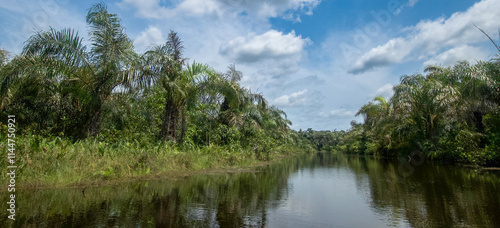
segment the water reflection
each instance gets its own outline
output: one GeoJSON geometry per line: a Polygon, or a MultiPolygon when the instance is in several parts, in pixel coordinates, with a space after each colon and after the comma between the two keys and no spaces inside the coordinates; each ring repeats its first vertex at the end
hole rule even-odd
{"type": "MultiPolygon", "coordinates": [[[[88,188],[83,196],[80,189],[52,189],[19,191],[16,196],[18,212],[15,223],[8,220],[4,210],[0,211],[0,227],[280,227],[432,227],[500,227],[500,219],[497,215],[500,207],[500,176],[498,171],[479,171],[472,169],[452,166],[424,164],[416,168],[412,175],[403,179],[398,176],[398,162],[327,154],[307,154],[283,161],[267,167],[262,167],[251,173],[194,176],[175,181],[151,181],[125,184],[118,186],[95,188],[88,188]]],[[[1,202],[7,202],[8,194],[2,191],[0,198],[1,202]]]]}

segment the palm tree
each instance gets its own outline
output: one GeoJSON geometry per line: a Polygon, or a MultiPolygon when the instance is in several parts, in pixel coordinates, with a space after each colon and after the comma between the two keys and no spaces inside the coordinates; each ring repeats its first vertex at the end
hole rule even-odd
{"type": "Polygon", "coordinates": [[[181,104],[181,124],[180,135],[179,139],[182,143],[186,135],[187,125],[189,115],[188,114],[189,111],[194,111],[200,103],[200,97],[202,93],[207,92],[204,90],[212,88],[205,86],[208,84],[207,82],[218,76],[212,68],[205,64],[193,62],[192,64],[187,66],[183,73],[183,77],[186,78],[189,83],[185,84],[186,95],[181,104]]]}
{"type": "Polygon", "coordinates": [[[427,78],[419,74],[415,75],[403,77],[400,84],[394,87],[395,93],[391,101],[393,105],[396,118],[401,123],[396,130],[409,129],[412,131],[404,133],[411,134],[411,138],[417,139],[417,143],[422,143],[426,142],[435,144],[439,132],[442,128],[446,116],[450,114],[454,109],[459,97],[459,91],[453,86],[431,77],[427,78]]]}
{"type": "Polygon", "coordinates": [[[221,75],[219,82],[215,89],[223,95],[223,101],[220,105],[221,122],[229,126],[235,126],[240,129],[247,121],[255,126],[261,127],[262,119],[260,116],[259,109],[264,111],[267,107],[267,102],[261,94],[252,93],[251,90],[242,87],[238,84],[242,77],[242,73],[236,70],[235,65],[233,64],[228,67],[228,71],[221,75]]]}
{"type": "Polygon", "coordinates": [[[361,115],[365,116],[364,117],[364,121],[368,128],[369,129],[379,125],[379,122],[390,115],[390,110],[391,106],[390,105],[383,97],[379,96],[375,97],[374,102],[370,102],[367,104],[362,106],[360,110],[356,113],[356,116],[361,115]]]}
{"type": "Polygon", "coordinates": [[[275,139],[282,139],[285,143],[291,140],[290,130],[290,126],[292,123],[287,117],[286,113],[275,106],[272,106],[265,110],[264,120],[265,127],[270,132],[271,136],[275,139]]]}
{"type": "Polygon", "coordinates": [[[176,138],[177,126],[180,116],[180,111],[183,101],[186,97],[185,90],[185,86],[190,82],[182,75],[182,68],[185,60],[182,56],[183,47],[182,42],[175,32],[171,31],[168,40],[165,44],[156,46],[144,54],[143,59],[143,65],[141,82],[143,86],[150,86],[157,83],[164,89],[164,94],[165,100],[164,111],[162,119],[163,121],[160,132],[160,138],[164,141],[168,141],[167,140],[175,142],[176,138]]]}
{"type": "Polygon", "coordinates": [[[64,68],[64,63],[44,56],[26,55],[15,56],[15,58],[9,62],[1,69],[0,78],[1,85],[0,90],[0,96],[2,100],[0,110],[4,110],[8,107],[18,113],[20,118],[26,120],[21,122],[37,123],[39,130],[55,124],[54,120],[64,115],[62,110],[68,110],[68,99],[63,99],[63,91],[69,89],[64,87],[65,82],[60,75],[60,69],[64,68]]]}
{"type": "MultiPolygon", "coordinates": [[[[376,96],[373,101],[361,107],[361,108],[356,114],[356,116],[360,115],[364,116],[363,132],[361,136],[362,140],[366,141],[370,139],[374,141],[378,146],[377,150],[387,149],[391,143],[390,131],[392,130],[393,123],[392,112],[392,108],[391,103],[389,103],[381,96],[376,96]]],[[[362,145],[364,149],[368,146],[362,145]]]]}
{"type": "Polygon", "coordinates": [[[184,140],[187,123],[187,111],[195,107],[197,100],[197,96],[204,88],[208,88],[200,79],[202,75],[209,75],[212,77],[216,74],[211,68],[206,65],[194,62],[183,69],[186,59],[181,56],[184,48],[181,40],[175,31],[170,31],[166,44],[155,46],[144,54],[142,58],[141,74],[138,80],[140,86],[144,88],[152,86],[156,84],[160,85],[163,90],[165,100],[164,111],[162,118],[162,124],[159,135],[161,140],[175,142],[184,140]],[[179,128],[180,123],[180,135],[177,135],[179,128]]]}
{"type": "Polygon", "coordinates": [[[428,78],[440,81],[441,83],[454,87],[456,93],[452,95],[456,96],[458,101],[453,110],[454,118],[459,121],[464,120],[468,122],[473,122],[473,124],[479,132],[483,132],[484,128],[482,121],[483,115],[494,110],[495,104],[497,79],[493,78],[497,75],[498,69],[490,62],[479,62],[478,64],[472,65],[465,61],[463,62],[459,62],[453,67],[444,68],[435,66],[430,66],[426,68],[426,72],[429,72],[428,78]]]}
{"type": "Polygon", "coordinates": [[[45,32],[39,32],[29,38],[26,43],[21,56],[13,60],[14,64],[8,76],[4,78],[2,87],[17,79],[36,77],[41,80],[53,79],[63,87],[63,97],[71,99],[76,113],[72,118],[76,119],[76,126],[81,128],[81,132],[74,134],[80,137],[96,136],[99,132],[100,127],[103,103],[108,99],[114,89],[121,85],[126,85],[130,80],[130,66],[136,55],[133,51],[132,41],[126,35],[118,17],[114,14],[110,14],[103,3],[93,5],[89,10],[86,19],[90,29],[89,35],[91,42],[91,47],[89,52],[77,33],[69,29],[57,31],[53,29],[45,32]]]}
{"type": "Polygon", "coordinates": [[[250,134],[255,133],[254,130],[265,130],[270,132],[275,139],[280,138],[282,134],[289,134],[289,125],[292,123],[286,118],[286,114],[281,110],[274,107],[268,107],[266,99],[260,94],[253,93],[250,89],[242,87],[238,83],[242,77],[242,73],[236,70],[234,65],[230,65],[227,72],[219,74],[212,73],[206,77],[199,79],[195,87],[197,91],[196,96],[198,107],[204,107],[200,110],[207,113],[200,114],[199,117],[209,121],[202,123],[212,126],[204,129],[209,129],[205,132],[208,143],[211,134],[210,129],[220,124],[235,128],[244,134],[248,133],[250,134]]]}
{"type": "Polygon", "coordinates": [[[240,105],[241,100],[240,97],[241,89],[239,84],[238,84],[242,77],[242,72],[237,70],[236,69],[234,63],[228,67],[228,71],[225,73],[220,75],[220,79],[216,86],[218,90],[223,96],[223,101],[220,106],[221,113],[223,113],[231,108],[235,108],[240,105]]]}

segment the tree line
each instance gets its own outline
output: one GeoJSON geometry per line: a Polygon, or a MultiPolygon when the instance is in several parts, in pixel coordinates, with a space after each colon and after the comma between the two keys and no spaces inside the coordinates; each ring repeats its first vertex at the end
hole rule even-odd
{"type": "Polygon", "coordinates": [[[377,155],[389,157],[404,156],[416,151],[422,152],[427,158],[443,161],[460,162],[484,165],[500,165],[500,60],[498,56],[490,61],[480,61],[475,64],[460,62],[451,67],[429,66],[425,69],[425,75],[421,74],[407,75],[401,77],[400,83],[393,87],[394,95],[387,100],[380,96],[361,107],[357,114],[364,117],[363,123],[351,122],[351,129],[344,133],[338,149],[350,153],[377,155]]]}
{"type": "Polygon", "coordinates": [[[105,4],[101,3],[91,6],[85,19],[89,27],[89,47],[85,45],[82,37],[73,29],[51,30],[34,33],[26,42],[21,53],[9,60],[7,51],[0,50],[0,112],[3,119],[6,115],[15,114],[18,121],[18,128],[27,134],[63,137],[75,140],[97,138],[107,142],[113,142],[121,140],[170,143],[176,145],[202,146],[211,144],[232,146],[245,148],[253,144],[259,144],[266,148],[300,141],[296,133],[290,129],[291,121],[287,119],[284,111],[269,105],[265,98],[240,85],[242,74],[233,64],[229,66],[227,72],[218,72],[206,64],[190,62],[183,55],[184,45],[176,32],[170,31],[166,43],[154,46],[142,54],[134,52],[133,41],[128,37],[117,15],[109,12],[105,4]]]}

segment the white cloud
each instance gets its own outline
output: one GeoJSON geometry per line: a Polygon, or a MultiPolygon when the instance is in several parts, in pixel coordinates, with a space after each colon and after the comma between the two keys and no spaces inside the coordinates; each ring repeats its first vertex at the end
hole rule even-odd
{"type": "Polygon", "coordinates": [[[160,4],[160,0],[124,0],[123,3],[129,4],[133,6],[137,9],[136,15],[140,17],[147,18],[154,18],[158,19],[165,18],[171,18],[184,15],[185,16],[194,16],[217,15],[221,14],[220,6],[217,1],[213,0],[184,0],[179,3],[173,7],[167,7],[160,4]]]}
{"type": "Polygon", "coordinates": [[[307,101],[306,94],[308,90],[306,89],[301,91],[293,93],[290,95],[284,95],[275,99],[274,104],[278,106],[289,107],[294,107],[301,106],[305,105],[307,101]]]}
{"type": "Polygon", "coordinates": [[[322,0],[218,0],[223,3],[227,6],[230,6],[233,10],[235,9],[240,12],[245,12],[253,16],[256,16],[260,18],[278,17],[281,16],[286,19],[297,21],[300,21],[300,16],[299,16],[289,11],[299,11],[308,15],[312,15],[312,9],[316,7],[322,0]]]}
{"type": "Polygon", "coordinates": [[[245,36],[238,36],[231,40],[226,42],[220,46],[219,51],[220,56],[231,60],[237,64],[246,66],[253,69],[253,73],[252,80],[257,81],[261,86],[266,83],[270,83],[274,80],[285,77],[289,77],[300,70],[300,64],[305,54],[304,48],[312,42],[308,38],[304,38],[295,35],[294,31],[287,34],[274,30],[270,30],[262,34],[258,35],[254,33],[250,33],[245,36]]]}
{"type": "Polygon", "coordinates": [[[481,42],[487,39],[474,25],[474,23],[486,31],[496,31],[500,26],[500,22],[497,17],[500,13],[500,1],[496,0],[484,0],[475,4],[466,11],[454,13],[449,19],[441,18],[436,20],[422,21],[416,25],[403,30],[409,34],[405,37],[400,37],[392,39],[386,43],[370,50],[351,66],[350,73],[361,73],[372,69],[376,67],[385,66],[410,60],[414,60],[427,59],[438,54],[442,49],[481,42]]]}
{"type": "Polygon", "coordinates": [[[342,109],[338,109],[332,110],[331,111],[327,113],[323,112],[320,112],[318,115],[323,118],[341,118],[350,117],[354,117],[355,113],[352,111],[341,108],[342,109]]]}
{"type": "Polygon", "coordinates": [[[244,63],[249,63],[271,59],[280,58],[296,58],[300,59],[303,49],[307,44],[311,42],[308,38],[303,39],[300,35],[296,36],[294,31],[287,34],[274,30],[271,30],[261,35],[250,34],[246,37],[239,36],[225,44],[221,46],[220,51],[221,54],[244,63]]]}
{"type": "Polygon", "coordinates": [[[329,115],[335,117],[339,116],[337,117],[350,116],[354,116],[354,112],[342,109],[336,109],[338,110],[334,110],[330,111],[329,115]]]}
{"type": "Polygon", "coordinates": [[[470,62],[474,62],[477,60],[483,60],[487,58],[487,54],[480,48],[466,45],[463,45],[458,47],[450,49],[438,55],[433,57],[424,63],[425,66],[431,65],[450,66],[454,65],[457,61],[461,61],[465,60],[470,62]]]}
{"type": "Polygon", "coordinates": [[[388,65],[392,63],[398,63],[403,61],[403,59],[413,51],[413,45],[407,40],[403,38],[396,38],[392,39],[384,45],[371,49],[368,53],[364,54],[359,60],[355,62],[353,66],[349,71],[354,74],[361,73],[365,72],[374,68],[378,66],[383,66],[388,65]]]}
{"type": "MultiPolygon", "coordinates": [[[[282,16],[285,18],[290,17],[291,11],[312,15],[312,11],[322,0],[234,0],[188,0],[176,1],[177,4],[168,7],[161,4],[160,0],[124,0],[125,3],[135,6],[138,10],[136,15],[147,18],[169,18],[181,15],[196,16],[212,15],[221,16],[224,14],[245,13],[251,16],[261,19],[266,19],[270,17],[278,17],[282,16]]],[[[300,20],[299,16],[292,13],[294,19],[300,20]]]]}
{"type": "Polygon", "coordinates": [[[394,93],[393,89],[393,85],[389,83],[377,89],[375,96],[381,96],[387,99],[391,97],[392,97],[393,93],[394,93]]]}
{"type": "Polygon", "coordinates": [[[222,13],[220,7],[220,6],[217,1],[213,0],[184,0],[183,2],[178,5],[177,9],[182,12],[187,13],[192,16],[198,16],[216,14],[214,15],[219,15],[222,13]]]}
{"type": "Polygon", "coordinates": [[[142,31],[140,35],[135,39],[134,44],[135,49],[139,51],[140,52],[142,52],[154,45],[159,45],[165,42],[165,40],[160,29],[154,26],[149,26],[146,30],[142,31]]]}

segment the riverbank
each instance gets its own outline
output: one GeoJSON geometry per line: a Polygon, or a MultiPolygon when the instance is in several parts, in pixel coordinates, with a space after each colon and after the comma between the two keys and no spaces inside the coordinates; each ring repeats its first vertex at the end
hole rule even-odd
{"type": "MultiPolygon", "coordinates": [[[[409,160],[409,155],[403,156],[405,155],[395,156],[386,156],[375,154],[366,154],[350,153],[339,150],[332,150],[331,153],[336,154],[341,154],[350,157],[363,158],[378,159],[392,161],[396,161],[410,164],[412,166],[419,166],[418,164],[430,163],[436,165],[447,165],[459,167],[464,167],[473,169],[478,170],[500,170],[500,166],[489,165],[481,164],[472,164],[466,161],[448,160],[442,160],[425,157],[423,161],[415,162],[415,160],[413,165],[410,159],[409,160]]],[[[413,159],[419,159],[418,155],[414,155],[413,159]]]]}
{"type": "MultiPolygon", "coordinates": [[[[237,172],[270,162],[299,152],[302,150],[289,146],[279,146],[267,148],[245,148],[226,146],[211,146],[197,147],[193,146],[175,147],[168,144],[137,142],[121,142],[113,144],[108,144],[95,139],[89,139],[75,142],[57,137],[51,139],[31,135],[18,137],[16,141],[16,188],[34,188],[84,186],[96,186],[143,179],[170,178],[176,178],[195,174],[225,172],[237,172]]],[[[9,176],[4,175],[0,176],[0,183],[8,183],[9,176]]],[[[1,151],[7,151],[8,145],[1,143],[0,147],[1,151]]],[[[1,164],[7,164],[7,157],[1,157],[1,164]]]]}

